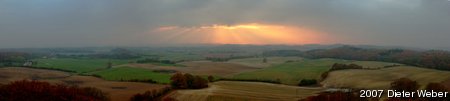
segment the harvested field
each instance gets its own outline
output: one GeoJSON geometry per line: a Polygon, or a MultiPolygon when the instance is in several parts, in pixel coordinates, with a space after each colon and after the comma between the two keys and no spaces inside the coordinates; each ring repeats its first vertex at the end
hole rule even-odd
{"type": "Polygon", "coordinates": [[[84,83],[78,84],[78,86],[85,87],[94,87],[100,89],[105,92],[109,94],[112,100],[117,101],[128,101],[133,95],[138,93],[142,93],[149,90],[156,89],[160,89],[164,87],[165,87],[165,85],[161,85],[145,83],[129,82],[121,82],[107,81],[97,78],[89,76],[72,76],[70,77],[62,80],[80,81],[84,83]]]}
{"type": "Polygon", "coordinates": [[[23,68],[19,67],[3,67],[5,68],[0,68],[0,83],[3,84],[10,83],[8,82],[14,81],[26,79],[56,79],[63,78],[71,76],[71,74],[69,73],[57,71],[48,70],[40,69],[23,68]]]}
{"type": "Polygon", "coordinates": [[[397,67],[387,68],[376,70],[358,70],[354,69],[334,71],[329,74],[329,75],[321,84],[327,87],[346,87],[355,88],[378,89],[387,89],[390,87],[390,83],[399,78],[405,77],[418,82],[421,87],[425,87],[428,83],[432,82],[439,83],[444,81],[450,79],[450,71],[444,71],[429,69],[410,66],[399,66],[397,67]]]}
{"type": "Polygon", "coordinates": [[[167,96],[175,99],[181,101],[296,101],[302,98],[309,96],[314,95],[322,90],[322,88],[311,88],[291,86],[275,84],[254,82],[249,82],[227,81],[220,81],[218,82],[211,83],[209,88],[197,90],[179,90],[174,92],[167,96]]]}

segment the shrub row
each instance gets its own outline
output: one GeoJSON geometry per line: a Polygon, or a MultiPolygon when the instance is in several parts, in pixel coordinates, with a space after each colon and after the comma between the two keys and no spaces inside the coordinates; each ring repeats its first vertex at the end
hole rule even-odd
{"type": "Polygon", "coordinates": [[[281,84],[281,81],[279,80],[269,80],[255,79],[245,79],[231,78],[219,78],[221,79],[217,79],[217,81],[239,81],[254,82],[263,82],[268,83],[281,84]]]}
{"type": "Polygon", "coordinates": [[[170,87],[166,87],[164,88],[159,90],[155,89],[154,89],[150,91],[146,91],[145,93],[139,94],[134,95],[130,100],[131,101],[161,101],[162,97],[168,93],[172,90],[170,87]]]}
{"type": "Polygon", "coordinates": [[[20,81],[10,82],[9,84],[0,86],[0,101],[109,101],[107,94],[98,89],[94,88],[86,87],[88,88],[82,88],[74,86],[69,86],[60,84],[54,85],[47,82],[33,81],[24,80],[20,81]]]}

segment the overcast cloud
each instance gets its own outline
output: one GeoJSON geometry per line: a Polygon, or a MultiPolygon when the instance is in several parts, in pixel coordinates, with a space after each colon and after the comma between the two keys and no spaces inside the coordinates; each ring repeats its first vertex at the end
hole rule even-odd
{"type": "Polygon", "coordinates": [[[199,26],[217,24],[230,25],[244,23],[262,23],[306,27],[325,32],[332,38],[321,44],[335,44],[333,43],[402,46],[425,48],[450,48],[450,1],[446,0],[0,0],[0,48],[35,47],[70,47],[93,46],[140,46],[163,45],[154,40],[159,38],[161,34],[153,34],[151,30],[163,26],[199,26]]]}

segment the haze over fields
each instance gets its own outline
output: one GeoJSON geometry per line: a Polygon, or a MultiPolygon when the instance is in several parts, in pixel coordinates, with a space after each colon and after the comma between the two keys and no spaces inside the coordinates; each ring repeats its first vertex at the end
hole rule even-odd
{"type": "Polygon", "coordinates": [[[0,0],[0,101],[64,101],[68,100],[81,101],[404,101],[450,101],[450,78],[450,0],[0,0]],[[418,96],[406,96],[415,91],[423,93],[418,96]]]}
{"type": "Polygon", "coordinates": [[[450,43],[450,11],[450,2],[446,0],[134,0],[130,1],[118,0],[0,0],[0,48],[47,47],[74,47],[97,46],[155,46],[189,44],[256,44],[260,45],[271,44],[338,44],[361,44],[415,47],[431,49],[450,49],[447,43],[450,43]]]}

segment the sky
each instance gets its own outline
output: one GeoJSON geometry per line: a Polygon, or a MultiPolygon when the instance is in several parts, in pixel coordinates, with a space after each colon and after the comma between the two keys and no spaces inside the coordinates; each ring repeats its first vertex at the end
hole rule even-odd
{"type": "Polygon", "coordinates": [[[47,47],[74,47],[97,46],[139,46],[197,44],[287,44],[291,45],[302,44],[341,44],[399,46],[436,49],[450,49],[450,0],[444,0],[0,0],[0,48],[47,47]]]}

